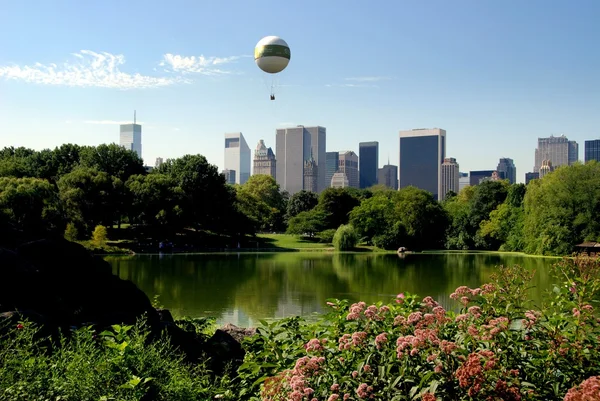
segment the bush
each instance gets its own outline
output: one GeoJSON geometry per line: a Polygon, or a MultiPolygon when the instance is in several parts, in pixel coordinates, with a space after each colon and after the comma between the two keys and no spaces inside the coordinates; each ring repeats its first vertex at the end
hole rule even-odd
{"type": "Polygon", "coordinates": [[[5,400],[154,400],[203,400],[214,399],[217,394],[224,400],[232,400],[231,390],[226,390],[227,378],[222,380],[223,385],[211,378],[203,362],[196,364],[186,363],[181,354],[176,353],[166,337],[156,341],[149,341],[147,328],[141,322],[134,326],[113,325],[110,330],[99,333],[90,328],[82,328],[72,332],[71,339],[61,338],[51,352],[46,350],[47,339],[35,341],[38,330],[30,323],[22,322],[8,335],[0,336],[0,399],[5,400]]]}
{"type": "Polygon", "coordinates": [[[309,400],[349,400],[372,399],[429,401],[464,400],[574,400],[583,393],[598,398],[597,384],[600,373],[600,328],[597,311],[592,306],[600,294],[600,259],[582,258],[564,260],[555,266],[553,275],[557,283],[543,307],[536,310],[529,306],[528,291],[532,275],[518,266],[500,268],[490,282],[479,288],[459,287],[450,297],[460,305],[460,313],[449,312],[430,296],[421,300],[415,295],[400,293],[392,303],[367,305],[363,302],[353,303],[331,299],[327,303],[331,311],[313,324],[298,318],[286,319],[259,327],[260,335],[246,342],[247,356],[240,372],[244,384],[261,394],[262,400],[301,399],[300,394],[307,394],[309,400]]]}
{"type": "Polygon", "coordinates": [[[70,241],[74,242],[78,240],[79,234],[79,233],[75,225],[71,222],[69,222],[66,227],[64,234],[64,238],[70,241]]]}
{"type": "Polygon", "coordinates": [[[107,229],[104,225],[99,225],[95,227],[95,228],[92,235],[92,241],[97,245],[101,246],[105,244],[107,240],[107,229]]]}
{"type": "Polygon", "coordinates": [[[325,243],[332,243],[334,235],[335,235],[336,231],[335,229],[326,229],[328,230],[321,231],[318,235],[320,242],[325,243]]]}
{"type": "Polygon", "coordinates": [[[358,236],[354,229],[352,225],[344,225],[342,224],[337,230],[333,238],[333,244],[337,251],[342,251],[351,250],[357,245],[358,241],[358,236]]]}

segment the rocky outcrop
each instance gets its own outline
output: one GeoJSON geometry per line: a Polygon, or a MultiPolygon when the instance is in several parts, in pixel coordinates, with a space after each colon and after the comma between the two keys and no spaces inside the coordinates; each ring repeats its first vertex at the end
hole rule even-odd
{"type": "MultiPolygon", "coordinates": [[[[94,256],[82,246],[59,237],[38,239],[24,238],[22,233],[16,232],[12,235],[4,230],[0,235],[0,321],[15,323],[23,318],[42,326],[40,335],[52,337],[60,332],[68,334],[73,328],[90,325],[100,329],[115,324],[134,324],[143,316],[156,339],[165,330],[171,338],[171,343],[186,355],[188,361],[194,362],[203,357],[210,357],[213,371],[218,375],[229,362],[234,367],[242,363],[245,354],[240,344],[244,330],[230,327],[225,330],[217,330],[212,337],[207,339],[185,330],[176,325],[170,312],[164,309],[156,310],[146,295],[130,281],[121,279],[112,273],[110,265],[99,257],[94,256]]],[[[0,329],[7,326],[0,323],[0,329]]]]}

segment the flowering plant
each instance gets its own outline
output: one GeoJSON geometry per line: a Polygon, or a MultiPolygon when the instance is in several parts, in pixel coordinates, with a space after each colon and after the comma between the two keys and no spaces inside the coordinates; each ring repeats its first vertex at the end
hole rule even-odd
{"type": "Polygon", "coordinates": [[[350,303],[344,300],[328,300],[330,311],[314,324],[297,318],[285,319],[260,330],[256,338],[248,340],[246,361],[240,372],[241,379],[260,387],[260,399],[265,401],[286,400],[292,401],[381,400],[576,400],[595,391],[599,399],[600,359],[599,325],[594,304],[600,294],[600,262],[595,258],[582,256],[563,260],[555,265],[553,273],[557,283],[539,309],[528,304],[528,286],[533,274],[517,266],[507,267],[500,266],[490,282],[478,288],[459,287],[450,297],[458,302],[458,313],[446,309],[431,297],[419,298],[414,294],[400,293],[393,302],[368,305],[364,302],[350,303]]]}

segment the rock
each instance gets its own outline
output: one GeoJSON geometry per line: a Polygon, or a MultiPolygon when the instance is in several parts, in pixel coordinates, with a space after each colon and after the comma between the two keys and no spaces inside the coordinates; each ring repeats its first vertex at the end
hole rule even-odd
{"type": "Polygon", "coordinates": [[[231,335],[237,342],[242,343],[244,338],[252,336],[256,334],[256,328],[244,328],[236,326],[229,323],[221,328],[221,330],[231,335]]]}
{"type": "Polygon", "coordinates": [[[173,346],[185,354],[186,360],[193,362],[209,357],[213,374],[221,374],[228,365],[235,370],[243,361],[245,353],[240,344],[243,338],[254,333],[251,329],[245,329],[230,325],[216,331],[212,337],[197,335],[195,331],[187,331],[176,325],[170,311],[166,309],[155,309],[146,295],[131,281],[122,279],[112,273],[111,266],[101,258],[93,255],[81,245],[70,242],[61,237],[51,236],[36,238],[17,232],[0,229],[0,334],[7,329],[11,329],[25,319],[41,326],[40,336],[57,339],[59,334],[68,335],[73,328],[91,325],[98,331],[113,324],[134,324],[144,316],[151,332],[150,339],[159,339],[164,331],[168,335],[173,346]]]}

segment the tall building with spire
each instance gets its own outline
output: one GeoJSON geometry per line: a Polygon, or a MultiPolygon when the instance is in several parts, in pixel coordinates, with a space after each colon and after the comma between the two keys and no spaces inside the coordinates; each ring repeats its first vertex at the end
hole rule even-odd
{"type": "Polygon", "coordinates": [[[304,162],[304,190],[311,192],[318,193],[318,166],[315,160],[311,150],[310,158],[304,162]]]}
{"type": "Polygon", "coordinates": [[[276,159],[271,147],[267,148],[263,139],[258,142],[254,153],[253,168],[253,175],[268,175],[276,179],[276,159]]]}
{"type": "Polygon", "coordinates": [[[134,111],[134,115],[133,124],[120,124],[120,138],[119,142],[121,146],[136,153],[141,160],[142,158],[142,141],[141,143],[142,128],[140,124],[137,124],[136,117],[136,111],[134,111]]]}

